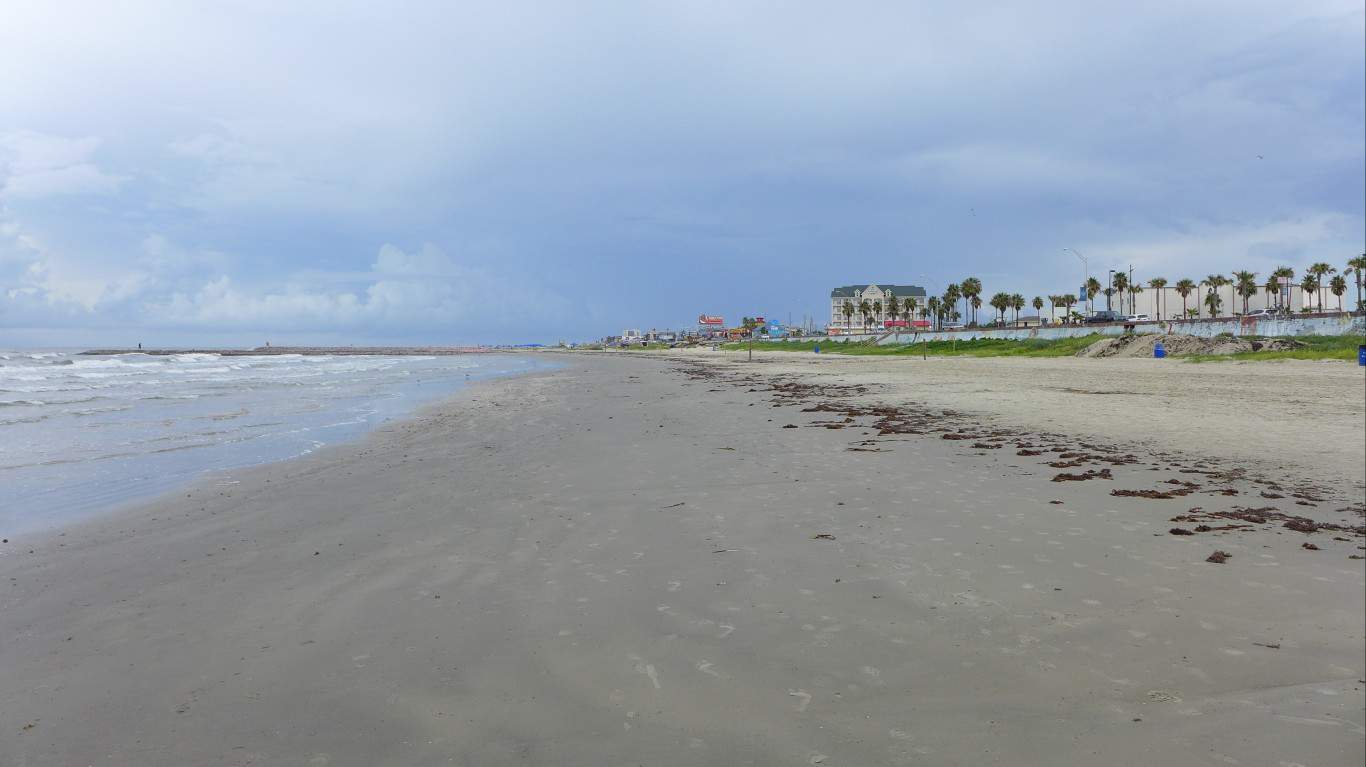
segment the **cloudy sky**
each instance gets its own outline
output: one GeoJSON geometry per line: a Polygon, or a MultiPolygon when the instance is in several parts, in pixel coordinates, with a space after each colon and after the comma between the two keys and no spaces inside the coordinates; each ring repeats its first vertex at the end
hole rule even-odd
{"type": "Polygon", "coordinates": [[[0,29],[0,346],[44,344],[549,341],[599,336],[626,328],[691,324],[699,313],[823,316],[830,286],[858,281],[942,284],[973,274],[994,290],[1046,295],[1076,289],[1082,265],[1064,246],[1088,255],[1092,272],[1130,263],[1141,280],[1326,260],[1339,266],[1366,246],[1366,18],[1361,0],[1102,3],[712,2],[83,2],[7,0],[0,29]]]}

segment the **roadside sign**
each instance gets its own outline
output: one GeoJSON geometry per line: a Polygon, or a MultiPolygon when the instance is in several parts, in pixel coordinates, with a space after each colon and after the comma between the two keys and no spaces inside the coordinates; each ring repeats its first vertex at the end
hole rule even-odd
{"type": "Polygon", "coordinates": [[[1079,288],[1078,295],[1078,301],[1086,301],[1088,297],[1087,290],[1085,284],[1079,288]]]}

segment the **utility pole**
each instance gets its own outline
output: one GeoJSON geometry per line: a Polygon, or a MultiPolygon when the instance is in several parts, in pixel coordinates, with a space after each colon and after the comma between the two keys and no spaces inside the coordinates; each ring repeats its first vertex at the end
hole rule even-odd
{"type": "Polygon", "coordinates": [[[1085,256],[1075,249],[1075,248],[1064,248],[1064,252],[1070,251],[1082,261],[1084,270],[1084,280],[1082,284],[1084,290],[1087,283],[1090,280],[1089,269],[1089,263],[1085,256]]]}

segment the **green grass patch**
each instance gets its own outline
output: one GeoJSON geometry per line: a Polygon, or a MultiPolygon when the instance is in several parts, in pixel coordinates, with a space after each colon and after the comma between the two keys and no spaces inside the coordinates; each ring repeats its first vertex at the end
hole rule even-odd
{"type": "MultiPolygon", "coordinates": [[[[913,356],[917,355],[991,357],[1011,356],[1028,357],[1062,357],[1071,356],[1104,337],[1097,333],[1074,338],[1009,340],[988,338],[972,340],[950,341],[946,340],[886,345],[875,345],[867,342],[849,343],[811,340],[800,342],[755,341],[752,349],[760,351],[810,352],[812,347],[819,344],[823,353],[829,353],[862,356],[913,356]]],[[[725,350],[742,351],[751,348],[747,342],[723,344],[725,350]]]]}
{"type": "MultiPolygon", "coordinates": [[[[862,356],[920,356],[1019,357],[1065,357],[1074,356],[1092,344],[1107,337],[1099,334],[1091,334],[1074,338],[1009,340],[990,338],[954,341],[947,340],[875,346],[868,342],[846,343],[812,339],[802,342],[757,341],[751,346],[756,351],[811,352],[812,347],[819,344],[822,353],[862,356]]],[[[1365,339],[1357,335],[1338,336],[1304,336],[1294,338],[1306,345],[1294,350],[1245,352],[1227,355],[1191,355],[1171,358],[1195,362],[1296,359],[1311,360],[1331,359],[1353,361],[1357,359],[1357,347],[1365,339]]],[[[732,351],[743,351],[751,347],[748,342],[723,344],[722,348],[732,351]]],[[[1268,340],[1248,336],[1246,340],[1268,340]]]]}
{"type": "Polygon", "coordinates": [[[633,344],[623,347],[629,351],[639,351],[662,350],[671,348],[670,344],[659,342],[652,342],[644,345],[633,344]]]}

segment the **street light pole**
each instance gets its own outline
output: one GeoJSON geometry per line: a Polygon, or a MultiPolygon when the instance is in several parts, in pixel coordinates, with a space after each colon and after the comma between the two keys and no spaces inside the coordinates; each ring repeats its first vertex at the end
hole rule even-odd
{"type": "Polygon", "coordinates": [[[1107,311],[1111,311],[1111,300],[1113,292],[1113,277],[1115,270],[1109,268],[1107,276],[1107,283],[1105,287],[1105,290],[1107,302],[1107,311]]]}
{"type": "MultiPolygon", "coordinates": [[[[921,280],[927,283],[927,287],[932,281],[927,274],[923,273],[920,276],[921,280]]],[[[928,311],[928,300],[934,293],[927,292],[925,298],[926,304],[926,308],[928,311]]],[[[934,329],[936,318],[932,316],[931,321],[931,329],[934,329]]]]}
{"type": "MultiPolygon", "coordinates": [[[[1090,280],[1089,269],[1089,263],[1086,257],[1074,248],[1069,247],[1063,249],[1065,253],[1069,251],[1082,261],[1084,272],[1084,280],[1082,284],[1082,291],[1084,295],[1087,290],[1087,284],[1090,280]]],[[[1085,300],[1081,295],[1078,299],[1085,300]]]]}
{"type": "MultiPolygon", "coordinates": [[[[1130,302],[1130,314],[1137,314],[1135,300],[1136,302],[1136,294],[1131,293],[1130,302]]],[[[1133,267],[1131,263],[1129,269],[1128,280],[1130,288],[1134,285],[1133,274],[1133,267]]]]}

